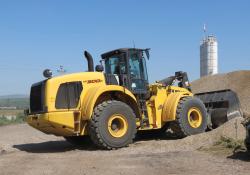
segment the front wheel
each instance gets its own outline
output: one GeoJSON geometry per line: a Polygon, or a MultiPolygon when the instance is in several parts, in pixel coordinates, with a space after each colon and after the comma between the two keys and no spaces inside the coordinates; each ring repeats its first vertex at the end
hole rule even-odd
{"type": "Polygon", "coordinates": [[[95,107],[92,117],[89,124],[89,134],[92,141],[98,146],[105,149],[114,149],[126,146],[132,142],[135,136],[136,130],[136,117],[132,109],[126,104],[122,102],[118,101],[105,101],[95,107]]]}
{"type": "Polygon", "coordinates": [[[176,112],[176,121],[175,121],[171,124],[171,128],[174,132],[175,134],[181,138],[187,136],[205,132],[205,131],[207,127],[207,114],[206,109],[203,103],[200,99],[193,97],[183,97],[179,102],[176,112]]]}

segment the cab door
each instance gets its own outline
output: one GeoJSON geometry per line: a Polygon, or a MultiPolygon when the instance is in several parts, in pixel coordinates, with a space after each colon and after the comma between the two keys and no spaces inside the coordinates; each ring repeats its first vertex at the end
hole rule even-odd
{"type": "Polygon", "coordinates": [[[129,53],[128,59],[130,79],[130,88],[133,92],[135,94],[145,94],[147,93],[148,79],[146,65],[145,59],[142,51],[132,50],[130,50],[129,53]]]}
{"type": "Polygon", "coordinates": [[[113,76],[115,80],[116,81],[107,81],[108,83],[106,84],[113,84],[122,86],[126,87],[130,86],[127,84],[129,83],[128,80],[127,63],[126,60],[126,53],[120,53],[111,56],[105,60],[105,76],[109,78],[107,79],[112,79],[113,76]],[[114,82],[116,83],[113,83],[114,82]]]}

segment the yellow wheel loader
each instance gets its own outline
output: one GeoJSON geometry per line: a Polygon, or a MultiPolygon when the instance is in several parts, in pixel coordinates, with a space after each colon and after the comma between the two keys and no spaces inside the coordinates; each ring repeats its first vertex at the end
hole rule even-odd
{"type": "Polygon", "coordinates": [[[175,75],[149,85],[146,64],[146,58],[149,58],[149,49],[124,48],[111,51],[101,55],[104,66],[97,65],[94,72],[93,58],[86,50],[84,54],[88,62],[88,71],[79,73],[69,74],[53,77],[51,71],[47,69],[44,72],[45,80],[32,85],[30,93],[30,109],[26,110],[28,124],[37,129],[45,133],[63,137],[68,141],[75,144],[80,144],[85,142],[84,137],[89,136],[92,141],[101,148],[108,149],[114,149],[126,146],[132,142],[137,132],[143,130],[154,130],[165,129],[168,125],[176,135],[183,137],[204,132],[211,123],[211,111],[218,107],[218,103],[210,100],[206,103],[199,99],[207,100],[203,93],[193,96],[186,72],[176,72],[175,75]],[[173,85],[177,82],[177,86],[173,85]]]}

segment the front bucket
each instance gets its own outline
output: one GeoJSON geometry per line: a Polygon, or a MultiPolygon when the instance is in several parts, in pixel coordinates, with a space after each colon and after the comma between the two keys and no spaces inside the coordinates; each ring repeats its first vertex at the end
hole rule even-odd
{"type": "Polygon", "coordinates": [[[209,115],[211,117],[212,127],[215,128],[228,121],[229,120],[238,116],[243,116],[240,106],[240,103],[237,94],[233,91],[229,89],[225,89],[225,90],[214,91],[199,93],[195,94],[195,96],[202,100],[206,107],[209,115]]]}

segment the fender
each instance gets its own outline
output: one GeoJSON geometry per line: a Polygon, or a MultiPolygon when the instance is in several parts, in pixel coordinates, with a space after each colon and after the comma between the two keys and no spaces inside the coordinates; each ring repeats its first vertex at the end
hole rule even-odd
{"type": "Polygon", "coordinates": [[[177,93],[172,93],[168,95],[166,101],[164,103],[162,113],[162,117],[161,115],[163,122],[174,121],[176,118],[176,112],[178,104],[181,98],[188,96],[193,96],[193,94],[192,93],[182,92],[175,92],[177,93]]]}
{"type": "Polygon", "coordinates": [[[88,120],[90,119],[94,109],[96,101],[97,101],[98,97],[104,93],[109,91],[112,92],[121,92],[127,95],[132,98],[135,102],[137,101],[134,95],[127,89],[123,87],[116,85],[102,85],[104,86],[93,87],[87,90],[86,94],[85,95],[81,101],[82,101],[82,119],[84,120],[88,120]]]}

